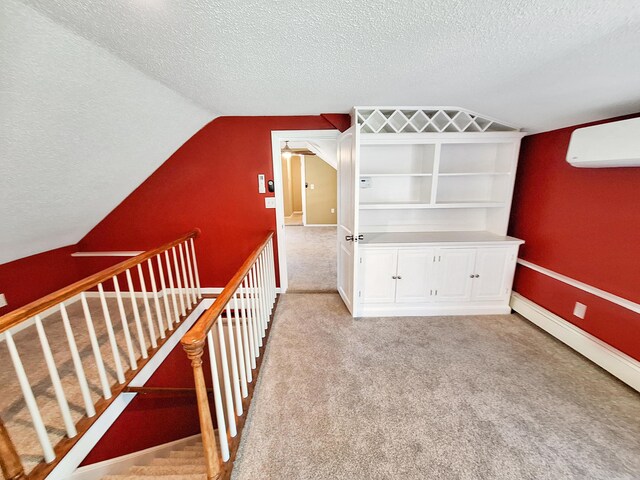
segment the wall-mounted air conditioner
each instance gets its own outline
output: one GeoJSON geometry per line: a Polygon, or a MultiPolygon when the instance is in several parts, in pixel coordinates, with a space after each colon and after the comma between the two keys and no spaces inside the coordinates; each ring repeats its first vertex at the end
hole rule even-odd
{"type": "Polygon", "coordinates": [[[640,118],[625,120],[577,129],[572,133],[566,159],[572,166],[586,168],[625,167],[640,166],[640,118]]]}

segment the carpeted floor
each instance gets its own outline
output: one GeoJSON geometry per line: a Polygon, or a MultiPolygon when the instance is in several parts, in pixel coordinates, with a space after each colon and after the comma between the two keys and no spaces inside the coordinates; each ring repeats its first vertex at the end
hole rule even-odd
{"type": "MultiPolygon", "coordinates": [[[[42,450],[38,442],[31,419],[25,404],[9,354],[6,344],[3,340],[0,344],[0,364],[5,366],[0,371],[0,416],[5,424],[21,458],[27,472],[42,460],[42,450]]],[[[63,422],[44,358],[35,326],[31,326],[15,334],[14,339],[49,435],[50,440],[53,446],[66,435],[63,422]]],[[[85,409],[67,341],[60,313],[58,312],[44,319],[43,323],[66,395],[74,422],[85,416],[85,409]]],[[[80,301],[66,307],[94,403],[103,395],[80,301]]],[[[99,299],[90,297],[88,301],[110,386],[117,382],[114,358],[109,342],[103,314],[99,299]]],[[[110,297],[107,301],[124,372],[129,369],[128,357],[125,340],[116,300],[110,297]]],[[[135,355],[138,360],[141,356],[130,298],[123,298],[135,355]]],[[[138,298],[138,303],[146,344],[150,345],[143,300],[138,298]]],[[[155,331],[158,336],[158,328],[152,303],[151,308],[155,331]]]]}
{"type": "Polygon", "coordinates": [[[337,294],[285,294],[280,299],[266,355],[233,472],[235,480],[252,479],[554,479],[640,479],[640,395],[517,315],[419,318],[351,319],[337,294]]]}
{"type": "Polygon", "coordinates": [[[288,270],[289,292],[319,291],[335,292],[337,288],[336,234],[337,230],[336,226],[322,227],[285,226],[287,268],[288,270]]]}

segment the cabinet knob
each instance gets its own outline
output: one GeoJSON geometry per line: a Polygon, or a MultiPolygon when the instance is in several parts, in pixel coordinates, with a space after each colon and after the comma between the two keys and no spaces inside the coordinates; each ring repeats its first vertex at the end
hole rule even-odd
{"type": "Polygon", "coordinates": [[[471,273],[470,278],[475,278],[475,276],[476,275],[472,274],[471,273]]]}
{"type": "Polygon", "coordinates": [[[396,279],[399,277],[396,276],[392,276],[392,279],[396,279]]]}
{"type": "Polygon", "coordinates": [[[479,278],[480,276],[481,275],[477,274],[476,273],[475,278],[479,278]]]}
{"type": "Polygon", "coordinates": [[[395,277],[398,279],[402,279],[402,277],[400,276],[395,277]]]}

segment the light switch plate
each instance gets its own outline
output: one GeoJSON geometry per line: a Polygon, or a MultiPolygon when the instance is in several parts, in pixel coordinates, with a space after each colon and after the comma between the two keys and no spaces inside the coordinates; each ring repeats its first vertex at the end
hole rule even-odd
{"type": "Polygon", "coordinates": [[[263,194],[266,193],[265,179],[265,175],[263,174],[258,174],[258,185],[259,193],[263,194]]]}
{"type": "Polygon", "coordinates": [[[7,305],[8,304],[6,300],[6,298],[4,294],[0,294],[0,307],[3,307],[7,305]]]}
{"type": "Polygon", "coordinates": [[[276,207],[276,201],[275,197],[265,197],[265,207],[269,209],[275,209],[276,207]]]}
{"type": "Polygon", "coordinates": [[[586,314],[587,307],[583,304],[578,302],[576,302],[574,308],[573,315],[579,318],[584,319],[586,314]]]}

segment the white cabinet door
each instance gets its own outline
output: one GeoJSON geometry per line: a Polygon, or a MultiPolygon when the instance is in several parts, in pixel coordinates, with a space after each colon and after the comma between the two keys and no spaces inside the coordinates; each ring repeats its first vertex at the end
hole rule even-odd
{"type": "Polygon", "coordinates": [[[473,283],[472,299],[477,301],[500,300],[504,299],[509,296],[515,267],[515,261],[516,249],[512,247],[498,247],[488,248],[478,248],[477,252],[474,272],[475,276],[473,283]]]}
{"type": "Polygon", "coordinates": [[[358,127],[352,127],[338,137],[337,150],[338,203],[337,266],[337,283],[338,291],[347,307],[354,317],[358,315],[358,303],[355,297],[358,283],[358,269],[355,264],[358,257],[358,246],[354,238],[358,237],[357,228],[358,223],[359,165],[358,159],[359,149],[359,132],[358,127]]]}
{"type": "Polygon", "coordinates": [[[362,303],[393,303],[395,300],[396,288],[397,249],[390,248],[378,249],[363,249],[361,251],[360,279],[361,279],[360,299],[362,303]]]}
{"type": "Polygon", "coordinates": [[[401,302],[405,303],[414,302],[427,302],[431,301],[430,291],[433,281],[433,269],[434,249],[418,249],[408,248],[408,249],[398,249],[397,267],[396,302],[401,302]]]}
{"type": "Polygon", "coordinates": [[[438,258],[436,263],[437,277],[436,286],[434,292],[436,301],[441,302],[470,301],[474,277],[472,278],[476,252],[476,248],[442,248],[437,251],[438,258]]]}

